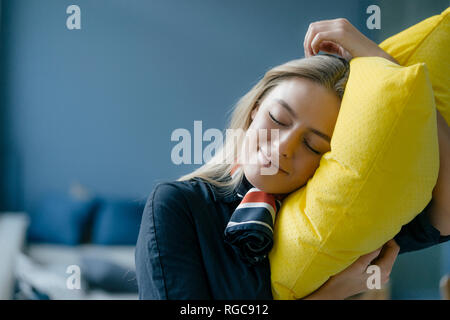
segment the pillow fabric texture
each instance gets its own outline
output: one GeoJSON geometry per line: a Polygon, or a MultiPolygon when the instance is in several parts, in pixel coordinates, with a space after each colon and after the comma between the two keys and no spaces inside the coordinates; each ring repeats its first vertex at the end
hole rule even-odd
{"type": "Polygon", "coordinates": [[[285,199],[277,217],[274,230],[274,246],[269,255],[271,270],[272,291],[274,299],[296,299],[304,297],[319,288],[329,277],[338,273],[350,265],[360,256],[375,250],[391,239],[429,203],[438,176],[439,162],[435,100],[427,68],[424,62],[406,66],[400,66],[381,57],[359,57],[351,60],[349,77],[331,142],[331,150],[322,156],[318,169],[304,187],[292,193],[285,199]]]}
{"type": "Polygon", "coordinates": [[[383,41],[379,46],[393,57],[403,66],[409,66],[421,62],[425,63],[427,66],[435,97],[436,106],[446,121],[449,126],[450,124],[450,64],[448,60],[450,56],[450,6],[440,14],[430,17],[407,29],[383,41]]]}

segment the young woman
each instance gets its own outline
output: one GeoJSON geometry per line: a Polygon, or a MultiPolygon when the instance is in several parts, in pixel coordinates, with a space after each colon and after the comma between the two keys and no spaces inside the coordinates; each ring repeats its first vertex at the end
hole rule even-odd
{"type": "MultiPolygon", "coordinates": [[[[176,181],[157,184],[148,200],[143,215],[136,251],[136,265],[140,299],[272,299],[269,262],[266,258],[256,264],[248,264],[224,239],[224,231],[233,213],[242,200],[242,194],[254,187],[271,194],[277,194],[281,197],[303,186],[317,169],[322,155],[330,150],[330,143],[349,71],[348,59],[361,56],[379,56],[396,61],[358,31],[345,18],[311,23],[304,40],[305,58],[291,61],[270,70],[237,104],[232,115],[230,129],[246,131],[279,129],[279,137],[275,140],[267,139],[267,144],[273,143],[271,150],[278,150],[278,154],[272,154],[270,159],[277,159],[277,174],[261,175],[261,168],[267,166],[269,159],[267,152],[268,146],[255,141],[257,148],[247,156],[251,161],[241,163],[243,146],[251,136],[246,135],[238,139],[226,139],[222,152],[198,169],[176,181]],[[315,55],[321,50],[344,58],[327,55],[315,55]],[[237,164],[240,169],[231,174],[237,164]]],[[[377,250],[362,257],[342,272],[332,277],[320,288],[305,299],[343,299],[366,290],[366,268],[371,264],[377,264],[382,270],[382,280],[386,282],[398,253],[421,249],[450,239],[449,197],[443,196],[449,193],[450,134],[448,126],[439,114],[438,120],[441,167],[431,203],[393,239],[377,250]]]]}

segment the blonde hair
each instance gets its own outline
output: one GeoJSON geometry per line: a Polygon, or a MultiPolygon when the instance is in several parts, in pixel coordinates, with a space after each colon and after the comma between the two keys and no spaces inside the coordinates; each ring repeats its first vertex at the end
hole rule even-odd
{"type": "MultiPolygon", "coordinates": [[[[239,99],[232,111],[229,127],[234,132],[239,131],[245,133],[251,122],[251,114],[253,110],[268,92],[284,81],[296,77],[309,79],[320,84],[336,93],[338,97],[342,99],[349,72],[349,65],[347,61],[332,55],[322,54],[306,58],[293,60],[270,69],[264,76],[249,92],[239,99]]],[[[195,178],[200,178],[208,182],[217,188],[219,192],[227,195],[233,192],[241,182],[243,177],[243,170],[239,171],[231,177],[230,174],[235,160],[239,157],[243,141],[242,137],[237,139],[231,139],[227,136],[221,150],[217,151],[212,159],[196,170],[179,178],[178,182],[195,178]]]]}

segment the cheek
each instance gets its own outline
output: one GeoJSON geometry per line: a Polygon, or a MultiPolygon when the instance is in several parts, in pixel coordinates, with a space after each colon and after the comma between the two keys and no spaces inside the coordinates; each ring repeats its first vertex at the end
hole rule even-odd
{"type": "Polygon", "coordinates": [[[304,150],[300,156],[296,158],[294,166],[295,170],[292,176],[293,180],[297,180],[305,184],[307,180],[312,177],[319,166],[321,158],[310,154],[308,150],[304,150]]]}
{"type": "Polygon", "coordinates": [[[266,192],[273,193],[290,193],[304,186],[314,174],[319,165],[320,158],[311,157],[304,153],[302,160],[297,160],[294,165],[294,171],[290,175],[280,174],[270,176],[268,175],[260,175],[260,166],[254,166],[250,165],[244,166],[244,173],[252,185],[266,192]]]}

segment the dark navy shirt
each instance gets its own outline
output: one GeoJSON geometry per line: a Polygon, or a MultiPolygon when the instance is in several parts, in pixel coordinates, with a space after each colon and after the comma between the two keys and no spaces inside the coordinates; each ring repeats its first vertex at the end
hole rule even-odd
{"type": "MultiPolygon", "coordinates": [[[[245,263],[231,246],[224,242],[224,230],[232,214],[242,199],[235,193],[229,196],[222,196],[214,186],[199,178],[189,180],[159,183],[148,198],[143,214],[135,255],[136,263],[136,272],[140,299],[272,299],[269,258],[264,259],[260,264],[252,266],[245,263]]],[[[450,237],[441,237],[439,231],[430,224],[428,216],[429,204],[415,219],[403,227],[395,239],[401,248],[401,253],[425,248],[450,239],[450,237]]],[[[244,178],[243,183],[250,183],[244,178]]]]}

